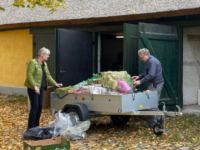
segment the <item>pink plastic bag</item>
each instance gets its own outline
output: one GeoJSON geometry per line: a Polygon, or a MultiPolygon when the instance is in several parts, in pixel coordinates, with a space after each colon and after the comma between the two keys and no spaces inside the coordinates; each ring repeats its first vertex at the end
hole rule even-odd
{"type": "Polygon", "coordinates": [[[117,86],[119,90],[120,93],[124,93],[129,92],[127,93],[132,93],[132,88],[126,81],[122,81],[121,79],[116,80],[118,81],[118,85],[117,86]]]}
{"type": "Polygon", "coordinates": [[[77,92],[73,92],[76,94],[82,94],[82,91],[75,91],[77,92]]]}

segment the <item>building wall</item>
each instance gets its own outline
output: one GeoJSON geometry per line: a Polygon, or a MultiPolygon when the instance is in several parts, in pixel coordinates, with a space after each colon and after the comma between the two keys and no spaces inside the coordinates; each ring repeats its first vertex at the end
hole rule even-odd
{"type": "Polygon", "coordinates": [[[30,33],[29,29],[24,29],[26,30],[17,30],[0,32],[0,61],[1,59],[0,67],[0,86],[24,87],[24,83],[26,76],[26,62],[29,62],[33,57],[33,37],[30,33]]]}
{"type": "Polygon", "coordinates": [[[184,28],[183,33],[183,104],[186,105],[197,104],[198,100],[198,91],[200,88],[200,27],[186,27],[188,28],[184,28]]]}

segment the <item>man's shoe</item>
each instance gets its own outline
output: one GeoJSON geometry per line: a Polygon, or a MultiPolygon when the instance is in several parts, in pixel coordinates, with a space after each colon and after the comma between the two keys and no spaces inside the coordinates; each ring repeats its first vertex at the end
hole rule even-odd
{"type": "Polygon", "coordinates": [[[149,124],[144,124],[143,126],[146,128],[153,128],[153,126],[149,124]]]}

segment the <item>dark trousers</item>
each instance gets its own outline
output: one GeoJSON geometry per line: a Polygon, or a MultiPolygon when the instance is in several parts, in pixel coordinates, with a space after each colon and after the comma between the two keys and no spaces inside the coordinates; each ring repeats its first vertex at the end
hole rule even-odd
{"type": "MultiPolygon", "coordinates": [[[[158,93],[158,104],[159,106],[159,101],[161,93],[164,83],[164,82],[157,84],[156,88],[155,86],[154,88],[153,83],[149,83],[148,86],[148,90],[155,91],[159,92],[158,93]]],[[[146,117],[147,119],[148,124],[152,126],[156,124],[159,124],[158,120],[159,121],[163,118],[160,116],[148,116],[146,117]]],[[[158,107],[151,110],[159,111],[158,107]]]]}
{"type": "Polygon", "coordinates": [[[35,91],[36,90],[30,89],[29,88],[27,89],[30,100],[31,106],[28,122],[28,129],[31,128],[38,126],[39,126],[39,122],[41,114],[43,101],[43,90],[40,90],[40,94],[36,94],[35,91]]]}

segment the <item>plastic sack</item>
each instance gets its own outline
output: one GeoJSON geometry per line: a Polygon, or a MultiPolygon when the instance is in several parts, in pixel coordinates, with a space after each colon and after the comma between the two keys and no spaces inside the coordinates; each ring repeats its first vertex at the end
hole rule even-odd
{"type": "Polygon", "coordinates": [[[86,132],[84,131],[87,131],[89,129],[90,125],[90,121],[82,121],[84,122],[79,122],[68,130],[66,130],[60,134],[62,135],[62,136],[68,139],[74,140],[77,139],[82,139],[86,137],[86,132]]]}
{"type": "Polygon", "coordinates": [[[82,91],[75,91],[77,92],[73,92],[76,94],[82,94],[82,91]]]}
{"type": "Polygon", "coordinates": [[[98,85],[94,86],[83,86],[82,89],[88,89],[90,92],[90,94],[101,94],[101,89],[102,89],[101,85],[98,85]]]}
{"type": "Polygon", "coordinates": [[[26,131],[23,136],[23,139],[27,140],[31,139],[29,140],[38,140],[45,139],[49,139],[53,137],[54,129],[54,127],[48,126],[41,128],[38,126],[37,127],[31,128],[26,131]]]}
{"type": "Polygon", "coordinates": [[[91,94],[101,94],[101,88],[103,87],[91,86],[91,89],[90,87],[91,94]]]}
{"type": "Polygon", "coordinates": [[[86,132],[76,133],[66,132],[63,137],[70,140],[80,140],[86,137],[86,132]]]}
{"type": "Polygon", "coordinates": [[[90,125],[90,121],[84,121],[82,122],[80,121],[75,124],[73,124],[71,120],[73,120],[73,119],[70,115],[65,113],[61,113],[61,111],[59,111],[55,116],[56,118],[57,119],[49,123],[52,126],[54,126],[54,130],[53,137],[62,136],[68,139],[72,139],[70,140],[77,139],[81,139],[85,138],[86,134],[86,132],[85,131],[89,129],[90,125]]]}
{"type": "Polygon", "coordinates": [[[107,89],[102,87],[101,90],[101,94],[108,94],[108,93],[107,89]]]}
{"type": "Polygon", "coordinates": [[[54,137],[60,136],[63,131],[67,130],[73,126],[72,121],[71,123],[70,117],[69,115],[65,113],[61,113],[61,111],[59,111],[55,114],[56,120],[53,121],[49,123],[50,126],[54,126],[53,138],[54,137]]]}
{"type": "Polygon", "coordinates": [[[126,81],[122,81],[121,79],[116,80],[118,81],[118,85],[117,86],[120,93],[124,93],[129,92],[127,93],[132,93],[132,88],[126,81]]]}

